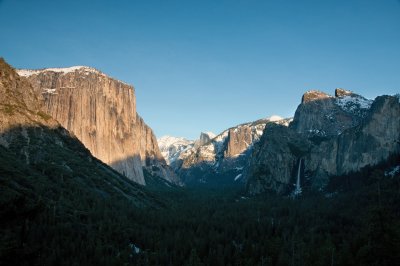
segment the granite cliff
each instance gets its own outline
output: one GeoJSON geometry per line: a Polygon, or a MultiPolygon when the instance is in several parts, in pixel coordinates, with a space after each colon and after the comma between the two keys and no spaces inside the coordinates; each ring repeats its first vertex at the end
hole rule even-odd
{"type": "Polygon", "coordinates": [[[20,76],[0,57],[0,169],[2,181],[1,186],[1,199],[3,203],[16,198],[33,199],[44,201],[46,208],[53,202],[58,202],[58,206],[62,205],[65,211],[72,206],[77,206],[77,198],[75,193],[79,192],[85,200],[94,200],[112,197],[129,201],[138,206],[151,205],[155,202],[139,185],[129,180],[91,155],[90,151],[73,135],[50,116],[42,111],[42,102],[29,82],[24,78],[20,76]],[[73,190],[66,190],[67,186],[73,190]],[[64,204],[67,200],[70,205],[64,204]]]}
{"type": "Polygon", "coordinates": [[[130,179],[140,184],[145,184],[142,166],[152,173],[175,183],[180,183],[174,173],[170,170],[161,154],[155,137],[151,129],[136,112],[136,100],[133,87],[125,83],[112,78],[97,70],[89,67],[72,67],[70,68],[57,68],[38,70],[18,70],[19,75],[26,77],[32,85],[37,94],[41,95],[43,103],[43,111],[61,123],[61,125],[74,134],[90,151],[96,157],[130,179]]]}
{"type": "Polygon", "coordinates": [[[389,157],[400,153],[400,107],[399,98],[394,96],[381,96],[372,101],[352,92],[341,89],[337,89],[334,97],[321,92],[311,91],[304,94],[302,101],[296,111],[293,122],[287,127],[271,125],[266,128],[259,142],[254,147],[249,166],[245,170],[248,193],[256,194],[271,190],[283,193],[289,193],[293,191],[297,169],[301,169],[302,185],[307,185],[316,189],[322,189],[327,183],[330,176],[340,175],[359,170],[367,165],[375,165],[389,157]],[[301,159],[302,165],[298,167],[301,159]]]}

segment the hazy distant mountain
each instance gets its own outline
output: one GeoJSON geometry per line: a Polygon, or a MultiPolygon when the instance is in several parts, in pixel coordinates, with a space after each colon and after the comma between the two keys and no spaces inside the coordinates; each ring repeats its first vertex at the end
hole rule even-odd
{"type": "Polygon", "coordinates": [[[193,183],[205,183],[210,182],[227,183],[232,183],[241,179],[241,173],[247,162],[253,146],[259,139],[262,134],[264,128],[267,123],[277,123],[287,126],[291,119],[283,119],[274,115],[273,117],[239,125],[228,129],[217,135],[206,133],[201,133],[199,140],[191,143],[180,150],[170,165],[177,173],[184,182],[188,184],[193,183]]]}
{"type": "Polygon", "coordinates": [[[165,159],[168,164],[171,164],[175,162],[178,158],[181,152],[194,145],[195,141],[188,140],[182,137],[164,136],[157,140],[161,153],[165,159]]]}

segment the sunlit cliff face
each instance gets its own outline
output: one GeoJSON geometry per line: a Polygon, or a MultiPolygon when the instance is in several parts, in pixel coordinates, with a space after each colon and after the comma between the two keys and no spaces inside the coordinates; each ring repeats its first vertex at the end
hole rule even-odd
{"type": "MultiPolygon", "coordinates": [[[[136,112],[136,100],[133,87],[110,77],[99,71],[88,67],[72,67],[70,68],[59,68],[39,70],[19,70],[18,72],[29,80],[37,93],[43,96],[44,111],[53,117],[76,136],[90,151],[94,156],[106,163],[122,174],[140,184],[145,184],[142,167],[157,165],[161,168],[167,166],[159,150],[157,141],[151,129],[145,124],[143,120],[136,112]]],[[[162,172],[164,178],[174,181],[174,174],[162,172]]]]}

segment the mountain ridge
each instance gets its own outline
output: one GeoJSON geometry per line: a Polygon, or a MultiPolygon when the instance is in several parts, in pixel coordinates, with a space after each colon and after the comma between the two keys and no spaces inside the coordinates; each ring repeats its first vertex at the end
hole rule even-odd
{"type": "Polygon", "coordinates": [[[264,128],[267,123],[280,123],[287,126],[291,119],[283,119],[279,120],[277,116],[273,116],[271,121],[269,117],[250,122],[240,124],[229,128],[223,131],[212,138],[207,137],[201,132],[199,140],[195,142],[183,149],[172,163],[171,166],[182,180],[187,184],[214,182],[218,180],[230,184],[238,181],[245,165],[253,145],[260,137],[264,128]]]}

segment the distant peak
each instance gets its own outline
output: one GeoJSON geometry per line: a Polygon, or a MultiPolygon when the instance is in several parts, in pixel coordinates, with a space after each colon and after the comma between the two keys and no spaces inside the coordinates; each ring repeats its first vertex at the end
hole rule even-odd
{"type": "Polygon", "coordinates": [[[269,118],[267,118],[269,121],[274,122],[279,121],[283,119],[281,116],[275,115],[270,116],[269,118]]]}
{"type": "Polygon", "coordinates": [[[215,137],[217,135],[212,132],[208,131],[206,132],[201,132],[201,135],[205,135],[209,137],[211,139],[215,137]]]}
{"type": "Polygon", "coordinates": [[[193,142],[192,140],[189,140],[183,137],[177,137],[171,136],[165,135],[167,136],[163,136],[156,140],[158,141],[159,146],[164,147],[170,146],[176,144],[186,144],[186,145],[193,142]]]}
{"type": "Polygon", "coordinates": [[[317,100],[325,99],[330,98],[332,98],[332,96],[328,94],[321,91],[315,90],[310,90],[303,94],[302,99],[302,103],[305,103],[317,100]]]}

